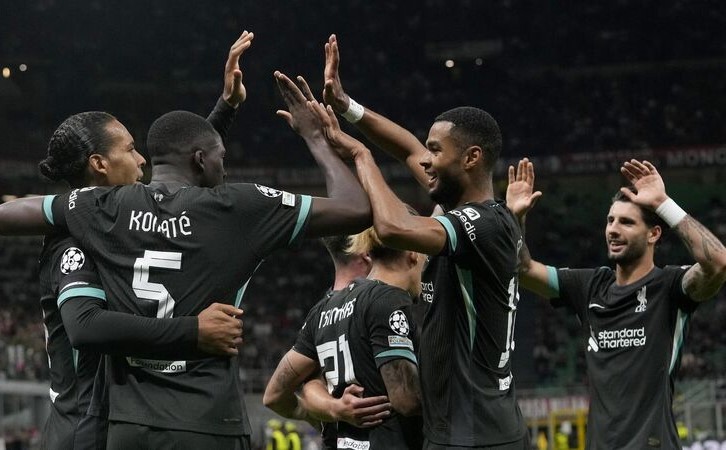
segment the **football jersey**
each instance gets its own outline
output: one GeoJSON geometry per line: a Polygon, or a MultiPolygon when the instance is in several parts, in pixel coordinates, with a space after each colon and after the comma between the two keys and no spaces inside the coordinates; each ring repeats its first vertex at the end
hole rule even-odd
{"type": "Polygon", "coordinates": [[[59,307],[69,297],[79,295],[104,299],[105,295],[91,258],[82,251],[78,242],[64,233],[46,236],[40,258],[40,271],[41,305],[43,316],[50,374],[50,386],[49,391],[51,402],[50,415],[43,434],[44,448],[55,448],[59,449],[72,448],[79,421],[86,413],[91,400],[96,373],[99,367],[100,353],[88,351],[79,351],[73,348],[63,325],[59,307]]]}
{"type": "Polygon", "coordinates": [[[503,203],[491,200],[480,203],[467,203],[435,218],[445,227],[447,242],[441,253],[430,258],[422,278],[422,300],[428,304],[422,327],[419,363],[423,400],[424,432],[430,442],[441,445],[466,446],[486,446],[513,442],[522,439],[526,433],[525,423],[515,397],[515,391],[511,368],[511,359],[514,348],[514,329],[519,296],[517,275],[518,253],[522,244],[522,236],[516,220],[503,203]]]}
{"type": "MultiPolygon", "coordinates": [[[[109,295],[109,309],[142,316],[162,318],[198,314],[212,302],[223,302],[239,306],[250,278],[264,257],[276,249],[295,244],[303,234],[308,220],[312,199],[253,184],[228,184],[213,188],[183,187],[172,193],[162,185],[145,186],[137,184],[123,187],[77,189],[56,198],[47,197],[44,206],[48,221],[70,232],[94,258],[103,284],[109,295]]],[[[217,357],[173,361],[141,358],[131,354],[111,357],[109,380],[110,420],[129,422],[161,428],[230,435],[251,434],[239,382],[237,357],[217,357]]]]}
{"type": "Polygon", "coordinates": [[[559,298],[553,301],[555,305],[564,304],[573,308],[589,335],[585,350],[590,388],[590,407],[588,423],[587,446],[590,450],[614,449],[681,448],[672,409],[674,383],[680,363],[681,351],[690,316],[697,306],[682,290],[681,281],[687,267],[668,266],[664,268],[655,268],[639,281],[621,287],[615,283],[615,272],[606,266],[596,269],[557,269],[559,298]]]}
{"type": "MultiPolygon", "coordinates": [[[[360,278],[355,280],[352,284],[317,303],[310,311],[293,348],[297,352],[319,362],[327,382],[329,392],[338,399],[350,384],[362,385],[366,397],[387,395],[386,387],[379,370],[385,363],[402,358],[417,364],[415,353],[416,343],[415,330],[410,311],[412,299],[409,293],[399,288],[378,281],[360,278]]],[[[393,412],[382,424],[372,428],[358,428],[344,422],[325,427],[324,435],[328,444],[333,433],[337,449],[398,449],[421,448],[421,421],[415,418],[407,418],[393,412]]]]}

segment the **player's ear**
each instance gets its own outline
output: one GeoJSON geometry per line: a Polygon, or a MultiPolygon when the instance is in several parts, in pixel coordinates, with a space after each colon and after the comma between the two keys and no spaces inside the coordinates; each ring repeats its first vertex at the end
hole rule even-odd
{"type": "Polygon", "coordinates": [[[476,166],[483,157],[483,151],[481,147],[477,146],[469,146],[464,152],[464,168],[469,169],[476,166]]]}
{"type": "Polygon", "coordinates": [[[203,172],[205,167],[204,154],[203,150],[199,149],[198,149],[194,151],[193,156],[193,162],[195,169],[199,171],[199,172],[203,172]]]}
{"type": "Polygon", "coordinates": [[[88,157],[88,166],[91,171],[91,177],[96,178],[100,174],[107,176],[108,167],[107,160],[102,155],[94,153],[88,157]]]}
{"type": "Polygon", "coordinates": [[[660,225],[656,225],[652,227],[651,227],[648,232],[648,242],[651,244],[655,244],[660,238],[662,234],[662,229],[660,225]]]}
{"type": "Polygon", "coordinates": [[[406,258],[407,264],[409,268],[414,268],[412,267],[418,266],[417,265],[419,261],[419,253],[411,251],[407,251],[406,258]]]}

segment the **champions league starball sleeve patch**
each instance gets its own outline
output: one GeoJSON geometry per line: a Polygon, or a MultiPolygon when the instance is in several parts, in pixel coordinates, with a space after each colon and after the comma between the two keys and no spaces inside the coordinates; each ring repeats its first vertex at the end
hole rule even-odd
{"type": "Polygon", "coordinates": [[[409,332],[410,328],[406,315],[400,310],[395,310],[389,317],[389,325],[392,330],[397,334],[401,336],[407,336],[409,332]]]}
{"type": "Polygon", "coordinates": [[[62,274],[68,274],[81,268],[82,268],[85,262],[85,256],[83,252],[78,248],[74,247],[69,247],[63,253],[60,267],[62,274]]]}
{"type": "Polygon", "coordinates": [[[283,194],[283,191],[268,187],[263,185],[255,184],[255,186],[259,192],[268,197],[273,198],[279,197],[279,196],[283,194]]]}

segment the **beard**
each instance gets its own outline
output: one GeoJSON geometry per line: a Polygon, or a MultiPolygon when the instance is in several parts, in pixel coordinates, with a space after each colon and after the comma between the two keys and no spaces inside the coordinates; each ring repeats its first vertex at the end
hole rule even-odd
{"type": "Polygon", "coordinates": [[[437,204],[444,206],[447,211],[455,207],[462,195],[463,190],[458,181],[446,174],[442,173],[437,173],[438,184],[428,193],[431,200],[437,204]]]}
{"type": "Polygon", "coordinates": [[[608,258],[610,261],[620,265],[628,265],[628,264],[638,260],[645,254],[646,248],[646,243],[637,241],[632,243],[632,242],[626,247],[624,251],[614,254],[608,251],[608,258]]]}

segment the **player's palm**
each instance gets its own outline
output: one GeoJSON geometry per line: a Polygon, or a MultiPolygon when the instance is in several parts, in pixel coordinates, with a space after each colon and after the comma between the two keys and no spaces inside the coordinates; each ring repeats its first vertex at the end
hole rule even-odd
{"type": "Polygon", "coordinates": [[[331,105],[335,111],[341,113],[346,110],[348,101],[347,96],[344,91],[342,85],[339,75],[339,64],[340,60],[336,36],[331,34],[328,43],[325,44],[325,53],[324,84],[323,98],[326,104],[331,105]]]}
{"type": "Polygon", "coordinates": [[[518,164],[516,171],[513,166],[509,167],[508,174],[509,182],[506,193],[506,200],[507,206],[517,217],[521,217],[527,213],[535,204],[538,199],[542,194],[540,191],[534,191],[534,172],[533,165],[527,158],[523,158],[518,164]]]}
{"type": "Polygon", "coordinates": [[[630,199],[633,202],[639,205],[654,208],[663,202],[667,197],[664,183],[662,178],[655,167],[648,161],[641,162],[634,159],[624,163],[620,171],[636,189],[638,194],[623,191],[630,199]]]}

